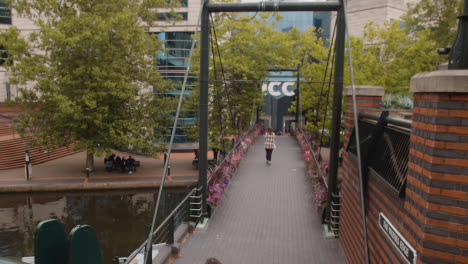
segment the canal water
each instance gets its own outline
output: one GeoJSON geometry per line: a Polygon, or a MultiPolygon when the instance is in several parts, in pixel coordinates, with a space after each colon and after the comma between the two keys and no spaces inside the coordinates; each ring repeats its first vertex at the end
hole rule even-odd
{"type": "MultiPolygon", "coordinates": [[[[53,193],[23,194],[0,194],[0,256],[18,260],[23,256],[34,256],[34,236],[37,226],[41,221],[53,218],[58,219],[63,223],[67,234],[77,225],[87,224],[95,228],[105,263],[111,263],[114,256],[127,256],[140,245],[147,237],[152,218],[157,197],[157,193],[131,190],[127,191],[53,193]]],[[[185,189],[167,191],[163,193],[157,223],[161,223],[177,204],[184,198],[186,193],[185,189]]]]}

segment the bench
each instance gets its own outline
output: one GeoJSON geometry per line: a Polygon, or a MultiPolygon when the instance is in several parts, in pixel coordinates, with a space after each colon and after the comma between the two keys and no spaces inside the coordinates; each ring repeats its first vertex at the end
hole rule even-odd
{"type": "MultiPolygon", "coordinates": [[[[114,162],[105,160],[107,161],[105,162],[106,166],[106,170],[109,172],[110,172],[114,170],[118,170],[122,172],[124,172],[128,167],[128,165],[126,165],[122,171],[122,167],[114,162]]],[[[138,169],[141,165],[140,166],[140,161],[136,160],[134,162],[134,167],[133,171],[135,172],[136,170],[137,167],[138,169]]]]}

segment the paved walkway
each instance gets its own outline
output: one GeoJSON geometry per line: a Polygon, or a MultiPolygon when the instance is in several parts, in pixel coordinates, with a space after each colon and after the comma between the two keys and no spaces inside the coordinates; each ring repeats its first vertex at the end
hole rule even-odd
{"type": "MultiPolygon", "coordinates": [[[[25,176],[25,168],[21,168],[6,170],[0,170],[0,193],[5,192],[53,191],[87,190],[102,189],[150,188],[151,187],[159,186],[162,176],[164,166],[162,157],[158,159],[135,155],[133,155],[135,159],[140,161],[141,166],[134,174],[122,173],[116,171],[110,172],[106,172],[102,157],[95,157],[95,172],[91,173],[88,180],[84,171],[86,158],[85,151],[72,155],[48,162],[32,166],[31,180],[26,181],[25,176]]],[[[198,170],[192,168],[193,153],[173,153],[171,156],[171,177],[168,177],[165,187],[182,187],[194,184],[198,181],[198,170]]],[[[119,155],[128,157],[127,153],[113,152],[119,155]]],[[[213,155],[209,153],[209,159],[213,155]]]]}
{"type": "Polygon", "coordinates": [[[346,263],[337,239],[325,237],[319,214],[315,209],[310,186],[302,159],[300,150],[295,140],[291,137],[277,137],[277,149],[273,151],[272,166],[265,165],[265,152],[263,146],[263,139],[259,139],[251,148],[229,185],[219,207],[215,210],[205,230],[198,230],[187,238],[181,249],[181,257],[173,260],[172,264],[205,264],[206,259],[214,257],[220,260],[224,264],[279,263],[305,263],[309,264],[330,263],[346,263]]]}

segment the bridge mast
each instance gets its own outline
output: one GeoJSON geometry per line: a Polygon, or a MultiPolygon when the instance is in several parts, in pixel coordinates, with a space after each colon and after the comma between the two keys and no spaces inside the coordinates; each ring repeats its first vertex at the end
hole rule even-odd
{"type": "Polygon", "coordinates": [[[207,206],[206,202],[207,198],[207,171],[208,131],[208,92],[209,70],[209,36],[210,32],[209,19],[209,13],[207,7],[209,0],[205,0],[202,6],[201,21],[201,46],[200,71],[201,69],[200,78],[199,121],[199,187],[202,187],[201,196],[202,194],[202,217],[206,216],[207,210],[207,206]]]}

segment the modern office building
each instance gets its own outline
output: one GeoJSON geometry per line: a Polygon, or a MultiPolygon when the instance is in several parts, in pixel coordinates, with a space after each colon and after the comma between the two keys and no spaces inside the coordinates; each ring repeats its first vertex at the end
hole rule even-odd
{"type": "MultiPolygon", "coordinates": [[[[347,0],[347,15],[349,26],[349,31],[350,35],[358,37],[363,37],[364,30],[364,26],[371,21],[373,21],[375,25],[382,25],[386,22],[392,22],[395,20],[401,20],[401,16],[406,13],[408,3],[415,3],[420,0],[347,0]]],[[[332,25],[335,23],[336,14],[333,14],[332,25]]]]}

